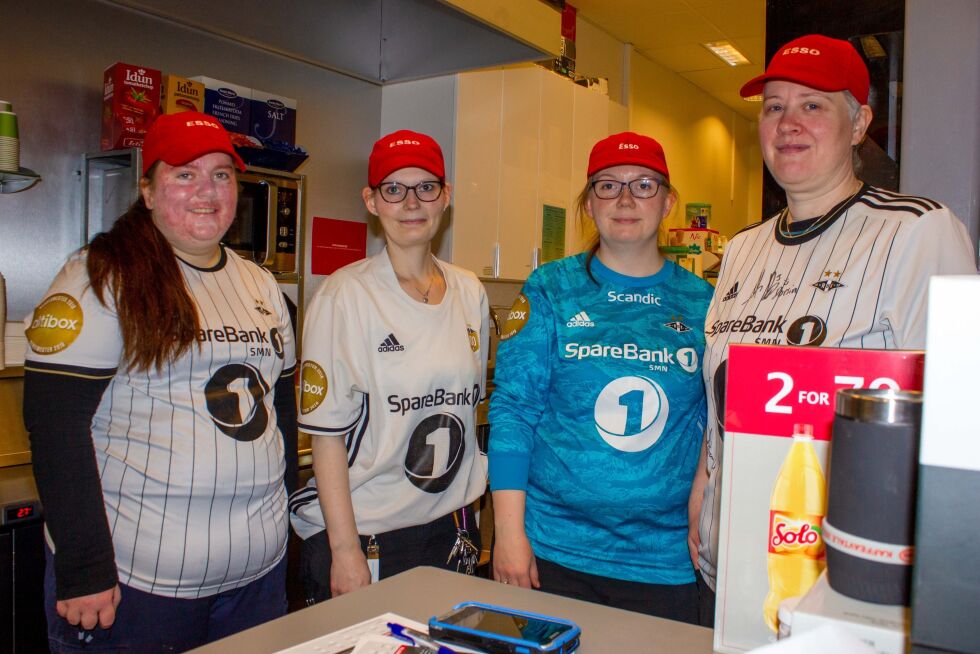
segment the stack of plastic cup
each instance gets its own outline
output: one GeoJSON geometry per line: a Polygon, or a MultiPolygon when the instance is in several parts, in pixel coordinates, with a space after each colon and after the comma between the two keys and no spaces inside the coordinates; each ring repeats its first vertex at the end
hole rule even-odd
{"type": "Polygon", "coordinates": [[[8,102],[0,101],[0,171],[9,172],[16,172],[20,169],[19,152],[19,140],[16,114],[12,113],[12,105],[8,102]]]}

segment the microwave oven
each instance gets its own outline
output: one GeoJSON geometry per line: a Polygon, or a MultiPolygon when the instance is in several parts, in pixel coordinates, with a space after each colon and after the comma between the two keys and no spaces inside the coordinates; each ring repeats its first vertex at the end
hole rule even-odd
{"type": "Polygon", "coordinates": [[[280,171],[250,167],[247,171],[238,175],[239,195],[236,217],[223,238],[224,244],[243,257],[271,271],[279,282],[297,282],[301,272],[302,256],[300,249],[303,235],[303,196],[304,176],[280,171]]]}
{"type": "MultiPolygon", "coordinates": [[[[251,167],[238,175],[239,197],[236,217],[222,242],[241,256],[271,271],[280,283],[298,284],[302,275],[302,242],[304,226],[304,175],[255,167],[251,167]]],[[[83,156],[82,239],[87,244],[96,233],[107,230],[137,197],[141,152],[137,147],[123,150],[87,154],[83,156]]]]}

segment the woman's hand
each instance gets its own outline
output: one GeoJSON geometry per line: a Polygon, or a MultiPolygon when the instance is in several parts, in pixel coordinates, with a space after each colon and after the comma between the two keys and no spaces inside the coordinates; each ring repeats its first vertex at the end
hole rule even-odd
{"type": "Polygon", "coordinates": [[[371,584],[371,577],[366,558],[359,546],[347,547],[339,551],[332,550],[331,554],[332,558],[330,574],[330,588],[332,596],[335,597],[358,589],[371,584]]]}
{"type": "Polygon", "coordinates": [[[493,576],[496,581],[526,588],[540,588],[535,556],[522,526],[519,534],[512,534],[507,537],[502,537],[498,534],[495,541],[493,555],[493,576]]]}
{"type": "Polygon", "coordinates": [[[688,504],[688,519],[689,523],[688,540],[689,553],[695,570],[699,570],[699,551],[700,545],[699,526],[700,516],[705,488],[708,482],[708,473],[706,465],[707,457],[706,440],[703,440],[699,460],[693,481],[688,504]]]}
{"type": "Polygon", "coordinates": [[[371,577],[366,558],[361,549],[350,493],[347,453],[343,438],[332,436],[312,436],[313,466],[317,484],[319,502],[326,526],[331,551],[330,588],[332,596],[337,596],[370,584],[371,577]]]}
{"type": "Polygon", "coordinates": [[[116,610],[120,602],[121,594],[118,584],[112,588],[93,594],[57,601],[56,608],[58,615],[67,620],[70,624],[78,626],[86,630],[90,630],[96,627],[108,628],[115,622],[116,610]]]}
{"type": "Polygon", "coordinates": [[[493,573],[495,581],[527,588],[540,588],[535,557],[524,527],[526,492],[518,490],[499,490],[493,492],[494,528],[495,534],[493,554],[493,573]]]}
{"type": "Polygon", "coordinates": [[[693,527],[689,525],[688,539],[689,555],[695,570],[699,570],[699,553],[700,543],[698,529],[696,523],[693,527]]]}

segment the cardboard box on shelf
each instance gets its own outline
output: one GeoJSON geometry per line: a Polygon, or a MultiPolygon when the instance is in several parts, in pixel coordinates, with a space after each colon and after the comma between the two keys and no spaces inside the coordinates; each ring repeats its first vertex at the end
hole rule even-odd
{"type": "Polygon", "coordinates": [[[718,244],[719,232],[716,230],[708,228],[670,228],[670,241],[671,245],[681,245],[686,246],[693,245],[697,245],[704,251],[714,250],[718,244]]]}
{"type": "Polygon", "coordinates": [[[160,70],[118,62],[105,69],[103,76],[103,102],[101,124],[100,146],[103,151],[142,146],[146,131],[159,114],[161,78],[160,70]]]}
{"type": "Polygon", "coordinates": [[[161,109],[163,114],[171,114],[186,111],[192,111],[203,112],[205,88],[202,83],[172,74],[163,75],[161,109]]]}
{"type": "Polygon", "coordinates": [[[251,89],[243,86],[204,76],[197,76],[190,79],[203,84],[205,88],[204,97],[204,112],[213,116],[224,125],[228,131],[244,134],[249,134],[250,117],[251,89]]]}
{"type": "Polygon", "coordinates": [[[280,141],[291,145],[295,145],[296,125],[296,100],[272,93],[255,89],[251,90],[251,117],[249,134],[258,138],[263,141],[280,141]]]}

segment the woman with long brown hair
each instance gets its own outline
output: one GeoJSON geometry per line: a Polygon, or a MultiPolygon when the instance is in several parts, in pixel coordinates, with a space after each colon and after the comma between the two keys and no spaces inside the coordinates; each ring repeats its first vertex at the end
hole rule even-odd
{"type": "Polygon", "coordinates": [[[219,245],[235,215],[237,200],[236,168],[245,169],[223,127],[212,116],[187,112],[159,117],[145,137],[139,199],[114,225],[66,263],[27,323],[30,348],[25,366],[25,422],[30,433],[35,476],[45,511],[48,548],[45,593],[50,648],[57,652],[88,648],[182,652],[285,613],[286,461],[295,451],[294,351],[292,329],[283,297],[270,274],[219,245]]]}

